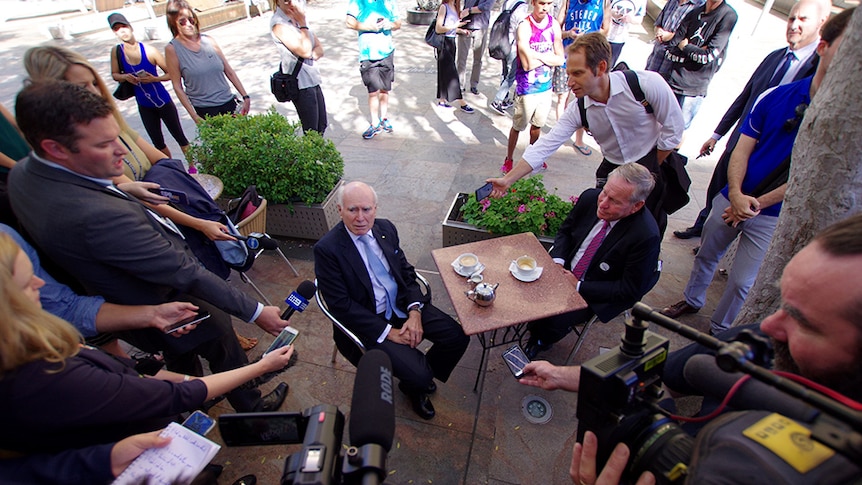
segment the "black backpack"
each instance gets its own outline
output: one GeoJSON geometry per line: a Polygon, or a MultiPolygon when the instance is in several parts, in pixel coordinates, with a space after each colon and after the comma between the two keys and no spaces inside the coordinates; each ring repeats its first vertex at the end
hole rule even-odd
{"type": "Polygon", "coordinates": [[[511,13],[525,2],[519,0],[512,8],[503,10],[498,16],[491,27],[488,44],[488,51],[491,58],[501,60],[505,60],[510,53],[512,45],[509,39],[509,32],[511,13]]]}

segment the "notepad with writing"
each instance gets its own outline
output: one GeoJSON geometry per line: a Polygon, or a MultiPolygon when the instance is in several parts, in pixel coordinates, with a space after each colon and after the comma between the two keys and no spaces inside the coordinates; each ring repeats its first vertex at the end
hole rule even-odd
{"type": "Polygon", "coordinates": [[[220,449],[219,445],[187,428],[173,422],[159,435],[172,438],[171,442],[164,448],[152,448],[145,451],[127,467],[125,471],[118,476],[112,485],[130,485],[144,483],[151,485],[171,485],[177,483],[188,483],[195,478],[212,459],[220,449]]]}

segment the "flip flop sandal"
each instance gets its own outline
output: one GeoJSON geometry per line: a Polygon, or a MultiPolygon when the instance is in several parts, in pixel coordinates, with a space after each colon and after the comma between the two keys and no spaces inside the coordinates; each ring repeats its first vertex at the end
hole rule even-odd
{"type": "Polygon", "coordinates": [[[582,146],[576,145],[578,144],[573,144],[573,147],[579,152],[585,156],[589,156],[593,153],[590,147],[586,145],[582,146]]]}

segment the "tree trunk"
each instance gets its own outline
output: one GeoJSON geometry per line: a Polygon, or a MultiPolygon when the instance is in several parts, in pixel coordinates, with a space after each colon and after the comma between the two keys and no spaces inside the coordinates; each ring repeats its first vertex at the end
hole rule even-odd
{"type": "Polygon", "coordinates": [[[857,10],[852,16],[838,51],[831,64],[824,80],[805,115],[793,148],[789,183],[776,229],[755,283],[733,325],[759,322],[779,307],[780,293],[777,284],[786,263],[821,230],[831,224],[862,210],[862,92],[859,88],[862,83],[862,14],[857,10]]]}

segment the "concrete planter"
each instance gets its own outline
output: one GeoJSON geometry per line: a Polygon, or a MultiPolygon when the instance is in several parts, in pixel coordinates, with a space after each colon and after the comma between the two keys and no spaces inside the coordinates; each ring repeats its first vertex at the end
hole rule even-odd
{"type": "MultiPolygon", "coordinates": [[[[502,235],[498,234],[493,234],[484,229],[479,228],[473,225],[460,220],[461,207],[465,204],[469,195],[465,193],[459,193],[454,199],[442,223],[442,243],[443,247],[447,247],[499,237],[502,235]]],[[[549,249],[553,244],[553,238],[545,236],[539,236],[538,239],[545,249],[549,249]]]]}
{"type": "Polygon", "coordinates": [[[276,236],[314,240],[318,240],[340,221],[340,217],[337,211],[335,199],[335,192],[344,181],[339,181],[323,203],[309,206],[302,203],[293,203],[293,212],[287,204],[273,204],[268,206],[266,230],[268,234],[276,236]]]}
{"type": "Polygon", "coordinates": [[[432,21],[436,15],[437,11],[429,11],[408,9],[406,19],[409,24],[418,25],[429,25],[432,21]]]}

